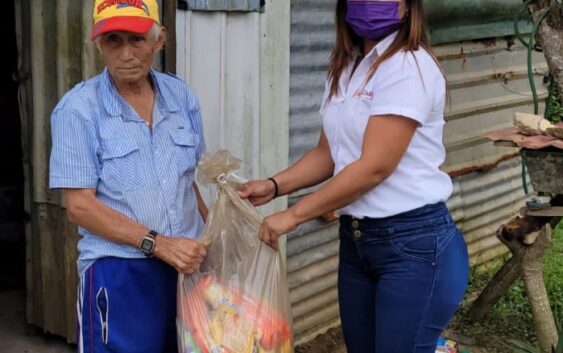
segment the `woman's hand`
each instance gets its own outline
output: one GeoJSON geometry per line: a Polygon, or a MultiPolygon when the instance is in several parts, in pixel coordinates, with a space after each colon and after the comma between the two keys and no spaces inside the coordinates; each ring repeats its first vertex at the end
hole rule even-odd
{"type": "Polygon", "coordinates": [[[247,199],[255,206],[259,206],[265,204],[269,202],[274,198],[275,194],[275,186],[273,182],[269,180],[254,180],[244,184],[238,192],[239,196],[243,199],[247,199]]]}
{"type": "Polygon", "coordinates": [[[272,214],[264,219],[260,229],[259,236],[260,240],[275,250],[279,250],[278,243],[279,237],[295,229],[299,225],[298,221],[289,208],[288,210],[272,214]]]}

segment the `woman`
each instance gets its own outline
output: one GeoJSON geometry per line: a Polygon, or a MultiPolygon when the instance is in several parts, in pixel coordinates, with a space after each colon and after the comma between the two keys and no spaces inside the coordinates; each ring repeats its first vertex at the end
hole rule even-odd
{"type": "Polygon", "coordinates": [[[248,199],[255,205],[261,205],[278,196],[327,181],[316,191],[306,196],[287,210],[266,217],[260,231],[260,239],[277,250],[277,239],[302,223],[340,208],[340,257],[338,286],[341,318],[348,353],[434,353],[439,335],[455,312],[465,292],[468,276],[468,256],[463,237],[454,224],[445,204],[452,191],[452,184],[448,175],[439,169],[445,158],[443,136],[446,84],[444,76],[431,50],[425,30],[422,0],[338,0],[336,12],[337,29],[335,46],[330,61],[326,88],[321,110],[323,125],[319,143],[291,167],[269,179],[248,182],[240,192],[240,196],[248,199]]]}

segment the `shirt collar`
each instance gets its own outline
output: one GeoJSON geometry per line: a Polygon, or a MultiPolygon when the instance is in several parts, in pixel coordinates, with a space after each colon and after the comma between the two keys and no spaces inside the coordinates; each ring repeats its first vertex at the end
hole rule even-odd
{"type": "MultiPolygon", "coordinates": [[[[123,108],[124,100],[117,90],[106,66],[103,71],[101,77],[101,84],[99,93],[102,98],[102,103],[107,113],[111,116],[128,115],[128,110],[123,108]]],[[[155,99],[157,108],[173,113],[179,110],[178,106],[171,97],[173,97],[172,93],[168,87],[164,84],[158,74],[151,68],[150,73],[153,82],[156,96],[155,99]]]]}
{"type": "Polygon", "coordinates": [[[382,54],[389,48],[396,38],[398,34],[398,31],[395,31],[384,38],[377,43],[368,54],[366,57],[370,57],[369,58],[374,60],[382,54]]]}

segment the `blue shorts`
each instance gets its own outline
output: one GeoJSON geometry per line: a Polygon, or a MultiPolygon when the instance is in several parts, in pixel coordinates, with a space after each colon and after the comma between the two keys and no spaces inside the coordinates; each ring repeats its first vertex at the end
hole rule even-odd
{"type": "Polygon", "coordinates": [[[90,353],[177,353],[176,308],[177,271],[156,258],[138,259],[109,258],[97,259],[80,278],[77,306],[78,314],[78,351],[90,353]]]}

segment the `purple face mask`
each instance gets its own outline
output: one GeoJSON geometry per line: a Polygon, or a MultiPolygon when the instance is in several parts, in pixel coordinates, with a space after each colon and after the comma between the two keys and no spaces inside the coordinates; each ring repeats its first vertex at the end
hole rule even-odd
{"type": "Polygon", "coordinates": [[[403,22],[399,15],[399,1],[367,0],[347,0],[347,8],[346,21],[359,36],[365,39],[376,40],[380,40],[397,30],[403,22]]]}

